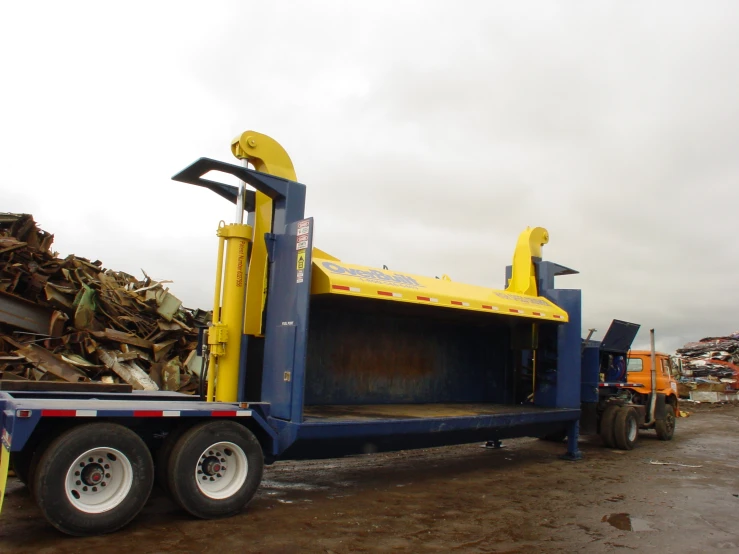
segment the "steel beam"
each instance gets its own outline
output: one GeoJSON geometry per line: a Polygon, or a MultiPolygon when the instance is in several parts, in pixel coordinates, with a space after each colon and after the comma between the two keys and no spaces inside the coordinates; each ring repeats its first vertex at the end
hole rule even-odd
{"type": "Polygon", "coordinates": [[[67,316],[61,312],[48,308],[43,307],[15,295],[0,290],[0,323],[8,324],[30,332],[57,337],[61,335],[67,316]]]}

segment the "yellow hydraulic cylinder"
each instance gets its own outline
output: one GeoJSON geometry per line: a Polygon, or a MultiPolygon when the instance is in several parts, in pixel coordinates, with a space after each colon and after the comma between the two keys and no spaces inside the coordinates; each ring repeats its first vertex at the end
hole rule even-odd
{"type": "Polygon", "coordinates": [[[237,402],[240,365],[240,355],[246,288],[248,243],[253,235],[252,227],[245,224],[221,225],[218,230],[219,242],[218,262],[214,303],[213,323],[208,333],[208,342],[210,350],[208,376],[208,386],[207,401],[213,401],[215,388],[215,401],[230,402],[237,402]],[[225,265],[222,263],[225,249],[225,265]]]}

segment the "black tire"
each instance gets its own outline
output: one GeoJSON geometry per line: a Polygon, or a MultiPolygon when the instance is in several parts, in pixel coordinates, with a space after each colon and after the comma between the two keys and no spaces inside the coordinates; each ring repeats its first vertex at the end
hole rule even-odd
{"type": "Polygon", "coordinates": [[[673,438],[676,425],[675,406],[670,403],[665,403],[665,418],[657,420],[655,423],[655,428],[658,439],[664,441],[668,441],[673,438]]]}
{"type": "Polygon", "coordinates": [[[55,527],[68,535],[83,536],[114,532],[127,524],[141,511],[149,496],[153,485],[154,471],[151,455],[144,441],[132,431],[118,424],[104,423],[91,423],[76,426],[68,430],[52,441],[40,457],[32,484],[35,498],[44,516],[55,527]],[[108,502],[108,508],[98,502],[110,495],[111,491],[120,491],[119,495],[108,502]],[[80,479],[84,479],[87,472],[87,482],[79,480],[68,487],[68,477],[74,478],[81,471],[80,479]]]}
{"type": "Polygon", "coordinates": [[[166,494],[170,494],[168,483],[168,466],[171,453],[176,443],[183,434],[188,430],[188,426],[181,425],[171,430],[165,438],[156,453],[155,460],[155,482],[166,494]]]}
{"type": "Polygon", "coordinates": [[[599,434],[605,446],[609,448],[615,448],[616,444],[614,434],[614,426],[616,414],[618,413],[620,406],[616,405],[607,406],[602,415],[600,421],[600,429],[599,434]]]}
{"type": "Polygon", "coordinates": [[[34,497],[34,489],[33,485],[37,468],[41,457],[49,445],[56,436],[56,434],[46,433],[44,437],[32,448],[26,447],[23,452],[13,453],[10,461],[17,476],[24,484],[28,488],[32,498],[34,497]]]}
{"type": "Polygon", "coordinates": [[[231,516],[241,511],[253,497],[261,481],[264,461],[261,447],[255,436],[241,424],[231,421],[212,421],[200,424],[187,430],[176,443],[170,455],[168,469],[168,486],[173,500],[182,508],[195,517],[207,519],[231,516]],[[217,487],[222,485],[225,490],[206,493],[204,487],[217,487]],[[220,443],[232,443],[233,447],[215,447],[220,443]],[[215,468],[224,466],[232,472],[226,474],[226,470],[219,472],[215,468]],[[196,480],[196,475],[203,479],[204,484],[196,480]]]}
{"type": "Polygon", "coordinates": [[[637,413],[633,408],[624,406],[619,409],[614,420],[614,437],[616,446],[622,450],[632,450],[637,442],[638,436],[639,423],[637,413]]]}

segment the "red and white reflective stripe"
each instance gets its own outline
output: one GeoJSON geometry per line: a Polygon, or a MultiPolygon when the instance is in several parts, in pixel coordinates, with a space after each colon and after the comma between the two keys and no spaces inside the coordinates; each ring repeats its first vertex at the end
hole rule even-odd
{"type": "MultiPolygon", "coordinates": [[[[163,417],[163,411],[141,410],[133,410],[133,417],[163,417]]],[[[178,411],[175,417],[180,416],[178,411]]]]}
{"type": "Polygon", "coordinates": [[[490,310],[499,311],[499,309],[497,306],[487,305],[482,305],[482,308],[485,309],[490,310]]]}
{"type": "Polygon", "coordinates": [[[525,312],[524,310],[520,309],[509,308],[509,312],[513,313],[524,314],[525,312]]]}
{"type": "MultiPolygon", "coordinates": [[[[183,415],[198,416],[223,417],[238,417],[251,416],[252,410],[222,410],[210,411],[190,410],[185,412],[172,410],[103,410],[102,416],[135,417],[179,417],[183,415]]],[[[41,411],[42,417],[98,417],[100,411],[96,410],[61,410],[47,409],[41,411]]]]}
{"type": "Polygon", "coordinates": [[[535,316],[543,317],[546,317],[546,314],[541,312],[533,312],[531,313],[535,316]]]}
{"type": "Polygon", "coordinates": [[[356,287],[352,287],[343,285],[332,285],[332,289],[353,292],[360,292],[360,289],[356,287]]]}
{"type": "Polygon", "coordinates": [[[471,305],[467,302],[460,301],[456,300],[451,300],[451,304],[454,305],[463,306],[467,307],[471,305]]]}
{"type": "Polygon", "coordinates": [[[434,303],[438,303],[439,301],[437,298],[420,296],[417,296],[417,300],[422,301],[430,302],[434,303]]]}
{"type": "Polygon", "coordinates": [[[554,314],[553,317],[557,319],[563,319],[563,316],[556,314],[554,314]]]}
{"type": "Polygon", "coordinates": [[[97,417],[97,410],[42,410],[41,415],[45,417],[97,417]]]}
{"type": "Polygon", "coordinates": [[[386,291],[377,291],[377,294],[383,296],[393,297],[398,298],[402,297],[401,293],[386,291]]]}

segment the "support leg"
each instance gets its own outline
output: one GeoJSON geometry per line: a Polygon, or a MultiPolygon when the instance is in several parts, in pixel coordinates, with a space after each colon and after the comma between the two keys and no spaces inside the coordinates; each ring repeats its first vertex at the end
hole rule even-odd
{"type": "Polygon", "coordinates": [[[579,429],[579,420],[577,420],[569,423],[567,427],[567,452],[562,457],[562,459],[573,461],[579,460],[582,458],[582,454],[578,447],[579,429]]]}

